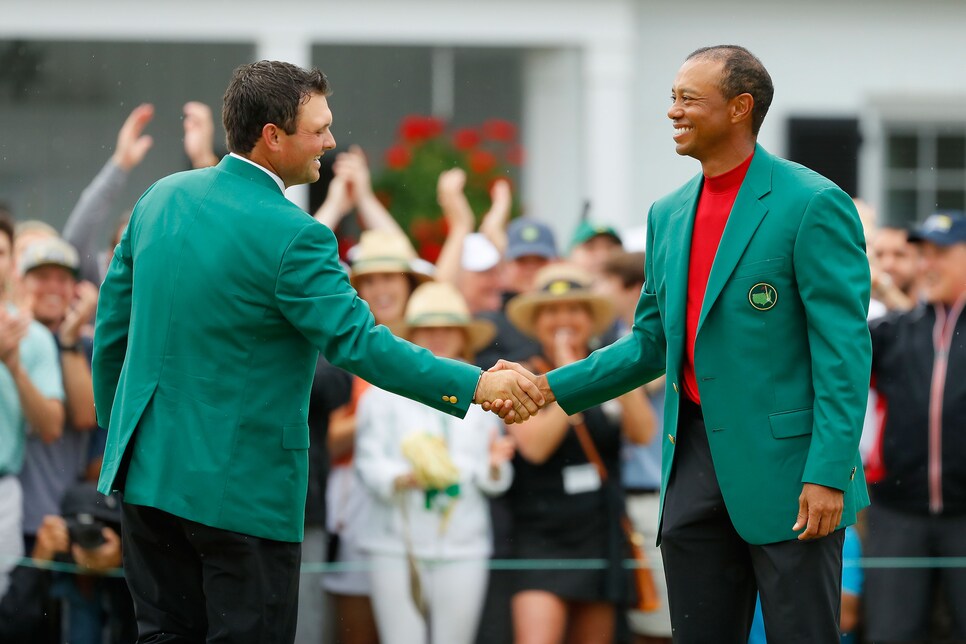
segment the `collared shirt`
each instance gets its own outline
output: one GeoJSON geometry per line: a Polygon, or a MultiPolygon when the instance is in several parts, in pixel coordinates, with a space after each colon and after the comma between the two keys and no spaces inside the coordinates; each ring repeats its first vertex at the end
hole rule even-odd
{"type": "Polygon", "coordinates": [[[258,168],[270,176],[276,183],[283,194],[285,191],[285,185],[281,178],[277,175],[263,166],[231,151],[229,155],[252,165],[258,168]]]}
{"type": "MultiPolygon", "coordinates": [[[[20,343],[20,362],[29,379],[44,398],[63,400],[64,394],[57,346],[52,333],[39,323],[31,322],[26,335],[20,343]]],[[[0,365],[0,473],[18,474],[22,468],[26,435],[24,418],[17,387],[12,375],[5,366],[0,365]]],[[[15,312],[15,307],[7,305],[8,311],[15,312]]]]}

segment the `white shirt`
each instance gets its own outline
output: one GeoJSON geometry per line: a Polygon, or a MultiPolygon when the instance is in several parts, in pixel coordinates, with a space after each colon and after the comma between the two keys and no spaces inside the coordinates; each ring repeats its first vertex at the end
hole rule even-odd
{"type": "Polygon", "coordinates": [[[502,423],[494,416],[473,405],[462,420],[391,393],[372,387],[360,399],[357,410],[357,428],[354,464],[372,499],[366,529],[361,535],[360,546],[368,552],[401,556],[405,553],[404,536],[408,525],[415,556],[435,560],[488,557],[493,548],[488,503],[484,495],[500,494],[508,489],[512,480],[512,468],[508,462],[501,466],[497,480],[491,479],[489,471],[489,443],[502,423]],[[397,476],[410,472],[412,468],[401,452],[402,439],[415,431],[444,436],[452,460],[460,472],[460,490],[452,505],[450,517],[441,533],[442,512],[435,507],[426,510],[424,491],[420,490],[394,492],[394,482],[397,476]],[[403,515],[403,505],[408,521],[403,515]]]}
{"type": "Polygon", "coordinates": [[[263,166],[231,151],[228,155],[245,162],[261,170],[270,176],[276,183],[284,195],[285,189],[284,183],[280,177],[263,166]]]}

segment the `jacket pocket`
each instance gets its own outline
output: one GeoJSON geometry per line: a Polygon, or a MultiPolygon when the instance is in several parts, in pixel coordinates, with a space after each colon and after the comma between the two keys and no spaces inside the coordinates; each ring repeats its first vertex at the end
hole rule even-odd
{"type": "Polygon", "coordinates": [[[288,424],[283,426],[282,430],[282,445],[283,449],[294,450],[299,450],[308,449],[310,444],[309,434],[307,425],[303,424],[288,424]]]}
{"type": "Polygon", "coordinates": [[[796,437],[811,434],[813,427],[813,408],[796,410],[777,413],[769,416],[769,421],[773,437],[777,439],[796,437]]]}
{"type": "Polygon", "coordinates": [[[745,277],[762,275],[782,270],[785,265],[785,257],[778,257],[764,260],[738,264],[732,274],[732,279],[737,279],[745,277]]]}

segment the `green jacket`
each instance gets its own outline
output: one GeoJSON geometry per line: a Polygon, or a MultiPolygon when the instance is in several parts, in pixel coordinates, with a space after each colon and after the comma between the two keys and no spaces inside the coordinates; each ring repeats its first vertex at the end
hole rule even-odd
{"type": "MultiPolygon", "coordinates": [[[[870,293],[870,278],[862,228],[852,200],[829,180],[801,166],[773,156],[758,146],[729,218],[711,270],[695,340],[695,371],[716,474],[731,520],[742,538],[753,545],[795,539],[794,524],[803,483],[816,483],[845,491],[843,525],[854,523],[856,512],[869,503],[858,448],[870,381],[871,343],[866,318],[870,293]]],[[[582,361],[549,373],[549,384],[568,414],[592,406],[667,373],[664,427],[661,506],[674,459],[685,340],[685,309],[691,236],[703,179],[700,175],[653,205],[648,216],[644,285],[632,334],[582,361]]]]}
{"type": "Polygon", "coordinates": [[[309,395],[319,350],[333,363],[378,386],[462,418],[468,410],[481,370],[462,363],[434,358],[429,352],[394,337],[385,326],[376,326],[367,305],[355,293],[337,259],[337,244],[333,233],[286,199],[271,176],[247,162],[228,156],[217,167],[176,174],[157,182],[139,199],[102,287],[96,322],[93,362],[94,393],[99,423],[109,429],[99,486],[101,493],[123,488],[125,502],[153,507],[210,526],[280,541],[301,541],[307,482],[309,436],[307,426],[309,395]],[[130,462],[125,480],[118,476],[126,452],[130,462]]]}

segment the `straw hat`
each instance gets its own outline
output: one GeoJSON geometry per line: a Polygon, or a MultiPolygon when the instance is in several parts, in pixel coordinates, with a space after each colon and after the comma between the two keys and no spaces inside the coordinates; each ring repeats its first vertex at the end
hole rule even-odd
{"type": "Polygon", "coordinates": [[[361,235],[359,244],[352,250],[350,278],[353,287],[357,287],[358,278],[363,275],[377,273],[401,273],[412,276],[419,284],[432,280],[431,276],[414,268],[418,258],[415,251],[407,238],[401,233],[389,230],[376,230],[365,230],[361,235]]]}
{"type": "Polygon", "coordinates": [[[403,322],[391,326],[396,335],[408,339],[412,331],[417,328],[451,327],[465,329],[468,338],[466,354],[472,355],[488,345],[496,335],[496,328],[494,324],[486,320],[472,318],[463,297],[457,289],[448,283],[436,282],[428,282],[417,287],[413,292],[408,302],[403,322]]]}
{"type": "Polygon", "coordinates": [[[534,318],[537,308],[543,304],[563,302],[576,302],[585,303],[589,308],[593,322],[592,335],[597,336],[607,330],[615,319],[615,309],[610,299],[591,291],[592,278],[587,272],[575,265],[567,263],[557,263],[546,266],[538,272],[535,278],[533,290],[515,297],[508,302],[506,309],[507,318],[521,331],[531,337],[535,336],[534,318]]]}

